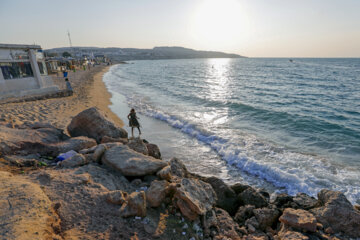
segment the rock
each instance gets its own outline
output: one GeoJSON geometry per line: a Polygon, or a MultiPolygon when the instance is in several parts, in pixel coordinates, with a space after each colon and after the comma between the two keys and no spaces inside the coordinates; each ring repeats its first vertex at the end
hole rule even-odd
{"type": "Polygon", "coordinates": [[[218,228],[218,225],[215,211],[213,209],[209,209],[202,217],[202,224],[204,228],[204,232],[205,236],[209,237],[211,232],[211,228],[218,228]]]}
{"type": "Polygon", "coordinates": [[[180,182],[180,186],[176,190],[174,196],[175,204],[180,210],[184,216],[191,220],[195,220],[199,215],[203,215],[209,210],[213,207],[216,202],[216,195],[210,184],[204,182],[200,180],[191,179],[183,178],[180,182]]]}
{"type": "Polygon", "coordinates": [[[160,181],[154,180],[149,187],[146,192],[146,198],[147,202],[150,207],[159,207],[164,200],[168,191],[167,186],[168,188],[169,183],[165,180],[160,181]]]}
{"type": "Polygon", "coordinates": [[[219,208],[215,208],[216,217],[217,221],[218,229],[218,233],[215,237],[215,239],[229,239],[236,240],[236,239],[240,240],[241,238],[241,231],[238,225],[234,221],[228,213],[224,210],[219,208]]]}
{"type": "Polygon", "coordinates": [[[115,191],[111,191],[107,194],[106,199],[109,203],[120,205],[126,202],[127,197],[128,199],[128,195],[127,193],[120,190],[113,190],[115,191]]]}
{"type": "Polygon", "coordinates": [[[148,150],[145,143],[140,139],[139,138],[135,138],[135,139],[130,140],[128,144],[127,145],[129,148],[135,151],[144,155],[149,155],[148,150]]]}
{"type": "Polygon", "coordinates": [[[254,209],[253,212],[255,216],[255,217],[259,224],[259,228],[264,231],[265,231],[267,227],[271,227],[275,224],[277,220],[280,215],[280,211],[274,208],[261,208],[257,209],[254,209]]]}
{"type": "Polygon", "coordinates": [[[258,221],[257,220],[255,216],[254,216],[250,218],[245,221],[245,225],[248,229],[250,233],[254,233],[259,227],[260,226],[258,221]],[[255,231],[251,229],[253,228],[251,227],[255,228],[255,231]]]}
{"type": "Polygon", "coordinates": [[[128,134],[125,130],[118,126],[104,115],[101,111],[94,107],[92,107],[81,112],[73,118],[71,122],[67,128],[68,131],[72,137],[85,136],[96,139],[97,143],[101,143],[102,137],[107,136],[113,138],[127,138],[128,134]]]}
{"type": "Polygon", "coordinates": [[[280,240],[309,240],[309,238],[303,234],[302,233],[289,230],[285,230],[278,233],[280,240]]]}
{"type": "Polygon", "coordinates": [[[121,145],[110,148],[106,151],[102,158],[102,162],[107,165],[121,172],[125,176],[143,176],[153,174],[167,165],[167,163],[163,161],[135,152],[125,145],[121,145]]]}
{"type": "Polygon", "coordinates": [[[161,155],[160,150],[158,146],[154,144],[147,143],[146,146],[148,151],[148,155],[158,159],[161,159],[161,155]]]}
{"type": "Polygon", "coordinates": [[[123,217],[137,216],[141,217],[145,217],[146,215],[146,198],[144,190],[139,192],[134,192],[129,195],[128,196],[125,203],[122,206],[120,210],[120,215],[123,217]]]}
{"type": "Polygon", "coordinates": [[[174,176],[181,177],[179,178],[189,177],[189,173],[185,165],[180,160],[176,158],[172,158],[169,163],[170,165],[171,170],[171,174],[174,176]]]}
{"type": "Polygon", "coordinates": [[[57,143],[65,140],[69,138],[68,136],[64,134],[62,130],[53,127],[51,128],[28,129],[24,129],[10,128],[0,124],[0,155],[9,155],[16,154],[21,152],[22,155],[28,155],[32,153],[39,153],[43,150],[44,146],[53,143],[57,143]]]}
{"type": "Polygon", "coordinates": [[[360,212],[356,210],[352,205],[346,198],[344,194],[340,192],[323,189],[318,194],[319,203],[321,207],[311,209],[310,211],[314,214],[319,222],[323,224],[324,228],[330,227],[336,232],[342,232],[346,235],[355,238],[360,238],[360,212]]]}
{"type": "Polygon", "coordinates": [[[77,151],[78,152],[83,149],[90,148],[94,146],[96,146],[96,141],[93,139],[86,137],[75,137],[61,142],[44,145],[42,149],[36,151],[44,155],[54,156],[58,156],[61,153],[65,153],[71,150],[77,151]]]}
{"type": "Polygon", "coordinates": [[[25,156],[15,155],[10,155],[4,156],[4,159],[13,165],[17,166],[18,167],[31,167],[35,166],[35,167],[39,165],[38,157],[36,155],[32,154],[32,155],[25,156]]]}
{"type": "Polygon", "coordinates": [[[108,143],[115,142],[119,142],[123,144],[127,144],[128,143],[128,139],[126,138],[114,138],[107,136],[103,136],[101,140],[101,143],[108,143]]]}
{"type": "Polygon", "coordinates": [[[237,197],[234,191],[220,179],[215,177],[208,177],[210,178],[206,178],[203,180],[211,185],[215,192],[217,196],[217,200],[216,205],[217,206],[225,210],[231,215],[235,215],[238,206],[237,201],[237,197]]]}
{"type": "Polygon", "coordinates": [[[258,193],[255,189],[251,188],[248,188],[242,192],[238,195],[238,200],[244,205],[253,205],[257,208],[265,207],[268,205],[268,201],[267,200],[262,194],[258,193]]]}
{"type": "Polygon", "coordinates": [[[317,202],[318,202],[315,198],[308,195],[304,193],[298,193],[293,199],[293,200],[301,209],[308,210],[317,206],[317,202]]]}
{"type": "Polygon", "coordinates": [[[298,205],[293,202],[293,197],[285,193],[281,193],[281,194],[276,195],[275,200],[274,199],[273,204],[277,206],[279,208],[293,208],[297,209],[298,205]]]}
{"type": "Polygon", "coordinates": [[[234,217],[235,221],[239,223],[240,226],[244,225],[246,220],[254,216],[254,212],[253,212],[255,208],[253,205],[244,205],[246,206],[241,206],[238,210],[234,217]]]}
{"type": "Polygon", "coordinates": [[[107,149],[105,145],[101,144],[96,147],[94,152],[92,156],[94,162],[100,162],[101,159],[106,150],[107,149]]]}
{"type": "Polygon", "coordinates": [[[66,167],[64,168],[71,167],[75,167],[83,165],[87,163],[85,157],[81,154],[77,154],[69,158],[58,163],[59,166],[62,167],[66,167]]]}
{"type": "Polygon", "coordinates": [[[286,208],[280,218],[279,217],[280,222],[284,223],[286,225],[294,228],[311,232],[315,232],[317,227],[317,223],[316,219],[313,214],[307,211],[300,209],[295,210],[297,209],[286,208]]]}
{"type": "Polygon", "coordinates": [[[157,176],[161,179],[165,180],[170,181],[172,177],[171,173],[171,169],[170,166],[167,166],[165,167],[159,171],[157,172],[157,176]]]}
{"type": "Polygon", "coordinates": [[[233,191],[237,194],[238,194],[251,187],[249,185],[245,185],[240,183],[237,183],[235,184],[231,186],[230,186],[233,191]]]}

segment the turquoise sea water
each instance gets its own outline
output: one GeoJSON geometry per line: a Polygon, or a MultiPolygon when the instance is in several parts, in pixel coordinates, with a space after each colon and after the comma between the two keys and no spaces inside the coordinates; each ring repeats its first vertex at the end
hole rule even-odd
{"type": "Polygon", "coordinates": [[[271,191],[283,191],[292,194],[304,192],[314,196],[322,187],[343,191],[353,203],[360,200],[360,59],[294,59],[293,63],[286,59],[193,59],[182,60],[133,61],[127,64],[113,66],[104,77],[105,84],[113,94],[113,110],[124,120],[130,107],[134,107],[139,114],[144,134],[144,138],[159,145],[165,159],[175,156],[181,158],[192,171],[208,175],[215,175],[230,183],[241,181],[266,188],[271,191]]]}

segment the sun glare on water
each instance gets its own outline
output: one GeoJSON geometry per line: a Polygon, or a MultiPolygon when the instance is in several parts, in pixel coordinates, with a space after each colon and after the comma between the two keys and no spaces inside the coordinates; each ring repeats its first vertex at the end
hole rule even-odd
{"type": "Polygon", "coordinates": [[[244,33],[248,30],[247,22],[247,18],[239,1],[235,0],[204,0],[196,9],[192,22],[192,34],[195,40],[202,43],[204,46],[212,48],[231,47],[236,46],[244,33]]]}

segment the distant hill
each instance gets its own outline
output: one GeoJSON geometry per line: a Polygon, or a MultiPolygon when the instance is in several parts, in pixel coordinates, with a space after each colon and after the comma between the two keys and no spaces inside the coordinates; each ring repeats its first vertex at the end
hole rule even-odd
{"type": "Polygon", "coordinates": [[[112,61],[141,60],[168,59],[179,59],[202,58],[240,58],[245,57],[240,55],[213,51],[199,51],[187,48],[181,47],[155,47],[152,49],[123,48],[115,48],[111,47],[109,48],[87,47],[73,47],[73,49],[67,47],[62,48],[58,48],[48,49],[44,51],[47,53],[56,53],[59,55],[66,51],[70,53],[79,57],[86,55],[99,55],[103,54],[109,57],[112,61]]]}

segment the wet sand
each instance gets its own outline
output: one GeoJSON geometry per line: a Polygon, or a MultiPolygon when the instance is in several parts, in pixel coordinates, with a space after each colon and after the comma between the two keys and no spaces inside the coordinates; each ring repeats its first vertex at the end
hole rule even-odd
{"type": "MultiPolygon", "coordinates": [[[[32,121],[47,122],[52,124],[59,128],[64,129],[70,122],[73,116],[86,109],[92,107],[96,107],[100,109],[111,119],[119,125],[123,127],[123,122],[112,112],[108,106],[111,104],[110,99],[111,95],[107,90],[105,85],[102,80],[103,74],[107,72],[110,66],[97,66],[87,70],[78,70],[75,72],[69,72],[69,80],[74,90],[74,95],[69,97],[49,99],[26,102],[4,104],[0,105],[0,122],[12,123],[14,125],[19,125],[25,122],[32,121]]],[[[65,84],[64,79],[60,76],[52,75],[54,83],[61,89],[65,89],[65,84]]]]}

